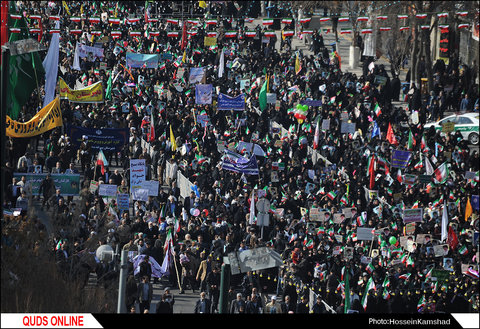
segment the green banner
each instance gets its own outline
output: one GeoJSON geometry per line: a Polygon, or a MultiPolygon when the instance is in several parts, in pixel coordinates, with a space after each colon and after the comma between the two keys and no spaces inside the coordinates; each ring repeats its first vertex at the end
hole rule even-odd
{"type": "MultiPolygon", "coordinates": [[[[61,191],[61,195],[66,196],[74,196],[79,195],[80,179],[80,174],[51,174],[51,178],[53,179],[55,187],[61,191]]],[[[39,195],[39,189],[42,182],[45,178],[47,174],[45,173],[38,174],[30,173],[14,173],[14,177],[17,177],[19,181],[23,175],[24,177],[25,175],[27,184],[31,184],[32,188],[32,195],[39,195]]]]}

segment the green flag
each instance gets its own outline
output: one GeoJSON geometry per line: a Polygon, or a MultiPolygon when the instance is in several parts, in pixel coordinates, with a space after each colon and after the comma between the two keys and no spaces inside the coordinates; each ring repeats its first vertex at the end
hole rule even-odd
{"type": "Polygon", "coordinates": [[[112,77],[113,73],[111,70],[110,73],[109,78],[107,82],[107,87],[105,93],[105,99],[109,100],[111,99],[112,83],[112,77]]]}
{"type": "Polygon", "coordinates": [[[260,110],[262,111],[266,108],[267,104],[267,81],[266,79],[259,93],[259,102],[260,110]]]}
{"type": "Polygon", "coordinates": [[[351,298],[350,294],[349,277],[349,270],[346,269],[345,272],[345,281],[344,279],[345,285],[345,292],[344,313],[347,314],[351,307],[351,298]]]}
{"type": "MultiPolygon", "coordinates": [[[[44,81],[45,72],[39,52],[33,52],[16,55],[10,55],[9,60],[7,91],[7,115],[12,119],[17,120],[21,110],[39,84],[44,81]]],[[[23,16],[19,19],[15,19],[9,18],[9,28],[20,28],[20,33],[10,33],[8,42],[12,42],[30,38],[30,36],[25,18],[23,16]]],[[[9,14],[18,14],[13,1],[11,0],[9,14]]],[[[37,99],[40,101],[40,97],[37,99]]]]}

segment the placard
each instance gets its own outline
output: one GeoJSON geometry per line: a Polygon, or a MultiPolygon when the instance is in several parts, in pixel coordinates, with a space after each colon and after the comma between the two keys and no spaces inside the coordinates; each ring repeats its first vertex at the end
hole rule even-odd
{"type": "Polygon", "coordinates": [[[145,159],[131,159],[130,162],[130,185],[132,189],[140,187],[142,182],[145,181],[146,176],[146,172],[145,159]]]}
{"type": "Polygon", "coordinates": [[[447,244],[443,244],[441,245],[437,245],[433,246],[434,252],[435,257],[442,257],[447,255],[449,251],[449,245],[447,244]]]}
{"type": "Polygon", "coordinates": [[[330,119],[324,119],[323,121],[322,119],[322,124],[321,129],[324,130],[329,130],[330,128],[330,119]]]}
{"type": "Polygon", "coordinates": [[[342,133],[354,134],[356,130],[356,124],[354,123],[350,123],[342,121],[341,126],[341,133],[344,134],[342,133]]]}
{"type": "Polygon", "coordinates": [[[320,212],[321,214],[320,208],[316,208],[312,207],[313,208],[310,208],[309,216],[310,220],[315,221],[320,221],[320,212]]]}
{"type": "Polygon", "coordinates": [[[426,244],[430,242],[431,242],[431,235],[429,234],[417,234],[416,237],[416,243],[419,244],[426,244]]]}
{"type": "Polygon", "coordinates": [[[350,260],[353,259],[354,253],[354,248],[352,247],[345,247],[344,250],[344,257],[346,260],[350,260]]]}
{"type": "Polygon", "coordinates": [[[412,154],[413,153],[409,151],[397,150],[393,150],[392,152],[391,165],[392,168],[398,168],[405,169],[407,166],[410,160],[412,154]]]}
{"type": "Polygon", "coordinates": [[[357,240],[360,241],[370,241],[372,240],[374,236],[372,232],[373,229],[371,228],[365,228],[357,227],[357,240]]]}
{"type": "Polygon", "coordinates": [[[411,235],[409,236],[400,236],[399,239],[399,243],[402,248],[407,249],[407,247],[409,243],[408,241],[410,241],[410,244],[415,241],[415,237],[411,235]]]}
{"type": "Polygon", "coordinates": [[[345,214],[341,213],[335,213],[333,216],[333,220],[334,224],[341,224],[345,219],[345,214]]]}
{"type": "Polygon", "coordinates": [[[117,192],[117,185],[113,184],[100,184],[98,187],[98,194],[101,196],[116,196],[117,192]]]}
{"type": "Polygon", "coordinates": [[[356,214],[356,210],[357,209],[349,207],[351,208],[344,208],[342,209],[342,213],[344,214],[346,219],[353,218],[356,214]]]}
{"type": "Polygon", "coordinates": [[[99,182],[97,181],[92,181],[94,180],[90,181],[89,192],[93,194],[96,192],[99,186],[99,182]]]}
{"type": "Polygon", "coordinates": [[[278,182],[279,182],[278,172],[276,171],[272,171],[271,174],[271,182],[275,183],[278,182]]]}
{"type": "Polygon", "coordinates": [[[411,235],[415,233],[415,222],[410,222],[405,225],[405,235],[411,235]]]}
{"type": "Polygon", "coordinates": [[[268,93],[266,94],[267,98],[267,104],[275,104],[276,102],[276,97],[277,97],[276,93],[268,93]]]}
{"type": "Polygon", "coordinates": [[[402,184],[407,185],[415,185],[417,179],[417,175],[409,174],[404,174],[402,184]]]}
{"type": "Polygon", "coordinates": [[[442,124],[442,129],[440,130],[444,133],[449,133],[454,131],[455,129],[455,123],[453,122],[447,122],[442,124]]]}
{"type": "Polygon", "coordinates": [[[146,189],[140,188],[136,188],[131,190],[133,200],[146,201],[148,201],[148,190],[146,189]]]}
{"type": "Polygon", "coordinates": [[[431,182],[432,180],[432,175],[426,175],[422,174],[418,176],[418,182],[421,183],[425,183],[427,184],[431,182]]]}
{"type": "Polygon", "coordinates": [[[403,215],[403,221],[404,223],[417,222],[422,222],[423,220],[423,208],[414,208],[412,209],[405,209],[403,215]]]}
{"type": "Polygon", "coordinates": [[[146,180],[141,183],[141,188],[149,190],[148,191],[148,196],[158,196],[159,188],[159,181],[151,180],[146,180]]]}
{"type": "Polygon", "coordinates": [[[335,256],[340,255],[341,253],[341,246],[336,246],[333,248],[332,255],[335,256]]]}
{"type": "Polygon", "coordinates": [[[117,196],[117,206],[118,210],[123,210],[128,211],[129,209],[129,199],[130,197],[128,193],[118,193],[117,196]]]}

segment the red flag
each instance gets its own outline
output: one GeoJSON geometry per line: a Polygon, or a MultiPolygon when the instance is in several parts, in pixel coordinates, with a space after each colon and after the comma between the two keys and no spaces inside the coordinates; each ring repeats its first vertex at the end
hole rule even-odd
{"type": "Polygon", "coordinates": [[[375,168],[374,170],[375,162],[375,157],[373,154],[370,163],[369,168],[370,184],[370,189],[372,190],[374,186],[375,180],[375,168]]]}
{"type": "Polygon", "coordinates": [[[387,134],[387,140],[392,144],[396,146],[398,145],[398,142],[395,137],[391,123],[389,123],[387,134]]]}
{"type": "Polygon", "coordinates": [[[455,250],[457,246],[459,243],[456,233],[453,230],[451,226],[449,226],[448,232],[448,236],[447,241],[449,245],[450,249],[455,250]]]}
{"type": "Polygon", "coordinates": [[[187,24],[184,20],[183,25],[183,27],[181,43],[181,50],[184,50],[185,46],[186,48],[187,38],[187,28],[186,24],[187,24]]]}
{"type": "MultiPolygon", "coordinates": [[[[8,12],[9,2],[7,1],[2,1],[1,4],[1,17],[0,15],[1,27],[0,39],[1,44],[0,45],[2,45],[8,41],[8,12]]],[[[3,56],[3,51],[2,54],[0,58],[0,65],[1,63],[1,59],[3,56]]]]}

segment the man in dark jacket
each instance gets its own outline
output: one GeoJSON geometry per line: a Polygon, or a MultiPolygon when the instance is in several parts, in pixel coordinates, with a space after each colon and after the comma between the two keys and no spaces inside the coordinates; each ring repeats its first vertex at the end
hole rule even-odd
{"type": "Polygon", "coordinates": [[[208,314],[211,313],[212,303],[212,302],[210,299],[206,298],[206,294],[205,292],[201,292],[200,294],[200,298],[201,299],[197,300],[194,311],[195,314],[202,313],[208,314]]]}

